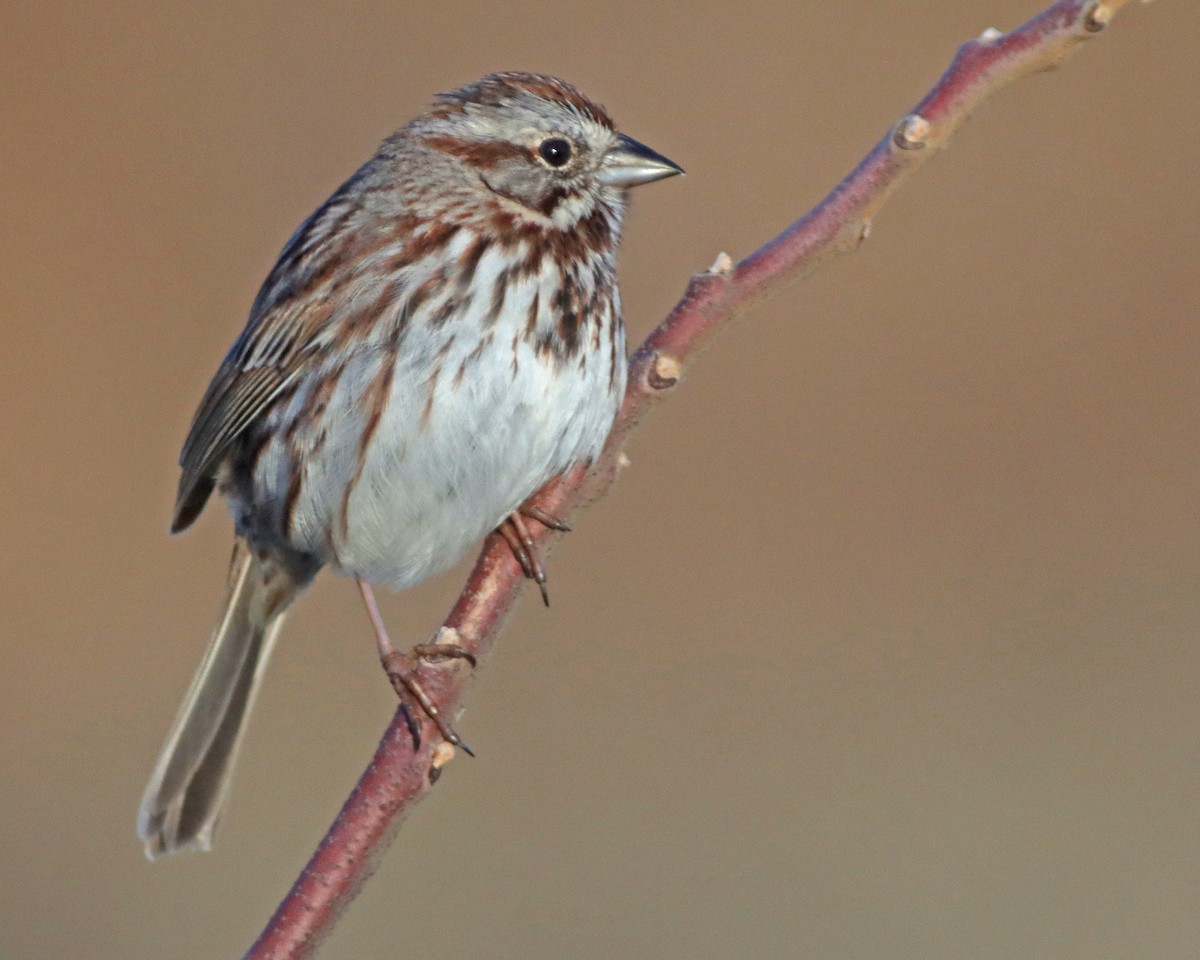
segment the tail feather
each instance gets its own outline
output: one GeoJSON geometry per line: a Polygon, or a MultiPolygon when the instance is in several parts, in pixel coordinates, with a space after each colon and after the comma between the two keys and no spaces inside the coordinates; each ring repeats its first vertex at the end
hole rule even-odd
{"type": "Polygon", "coordinates": [[[185,698],[145,792],[138,818],[138,831],[148,858],[194,849],[208,850],[228,793],[230,777],[243,737],[246,722],[258,691],[286,609],[298,590],[296,582],[278,565],[258,558],[239,540],[232,559],[229,593],[225,611],[185,698]]]}

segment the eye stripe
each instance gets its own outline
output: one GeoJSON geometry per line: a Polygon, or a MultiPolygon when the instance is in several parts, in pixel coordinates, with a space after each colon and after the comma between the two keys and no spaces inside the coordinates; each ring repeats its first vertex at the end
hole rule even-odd
{"type": "Polygon", "coordinates": [[[531,157],[531,151],[526,147],[501,140],[474,141],[443,134],[437,134],[423,138],[428,145],[442,152],[463,160],[480,169],[491,169],[506,159],[531,157]]]}

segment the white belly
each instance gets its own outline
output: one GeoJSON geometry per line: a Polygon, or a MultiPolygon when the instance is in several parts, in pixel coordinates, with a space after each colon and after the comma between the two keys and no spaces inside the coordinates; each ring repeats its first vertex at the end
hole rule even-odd
{"type": "MultiPolygon", "coordinates": [[[[302,482],[278,534],[289,546],[317,557],[338,571],[400,589],[450,566],[551,477],[600,453],[623,394],[625,379],[624,337],[615,296],[604,317],[588,317],[582,349],[566,359],[538,347],[527,331],[531,305],[542,302],[541,331],[555,323],[544,282],[535,276],[513,289],[499,317],[486,330],[469,314],[441,325],[414,322],[407,331],[385,391],[384,365],[393,354],[381,347],[360,352],[344,367],[329,398],[322,427],[293,434],[290,454],[283,440],[273,440],[256,473],[257,495],[288,489],[283,480],[296,461],[302,463],[302,482]],[[360,442],[371,421],[369,398],[373,386],[383,401],[368,444],[360,442]],[[593,344],[596,323],[601,324],[598,350],[593,344]],[[609,346],[615,322],[617,343],[609,346]]],[[[280,416],[285,421],[308,402],[319,376],[297,392],[280,416]]]]}

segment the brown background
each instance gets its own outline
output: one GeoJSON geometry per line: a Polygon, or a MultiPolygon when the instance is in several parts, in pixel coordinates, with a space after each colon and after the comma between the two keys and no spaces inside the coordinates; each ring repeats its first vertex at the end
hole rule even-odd
{"type": "MultiPolygon", "coordinates": [[[[1200,945],[1200,381],[1198,4],[1163,2],[1131,9],[1062,71],[1006,91],[883,214],[867,247],[747,318],[720,341],[635,441],[632,469],[553,557],[553,610],[525,601],[460,724],[480,759],[455,762],[327,948],[325,957],[593,957],[1184,958],[1200,945]]],[[[218,610],[227,558],[228,520],[216,509],[181,539],[166,537],[176,453],[193,407],[287,233],[389,132],[435,92],[501,67],[560,72],[606,103],[626,130],[683,163],[690,175],[638,192],[622,257],[629,326],[642,336],[719,249],[743,255],[820,197],[940,73],[957,43],[991,25],[1008,28],[1036,10],[1035,0],[798,4],[418,4],[205,3],[8,4],[0,33],[0,245],[3,267],[3,625],[0,957],[205,958],[240,956],[294,875],[368,757],[394,706],[352,588],[325,577],[296,609],[259,709],[215,854],[148,865],[132,833],[139,793],[218,610]]],[[[446,611],[462,571],[387,601],[394,636],[422,640],[446,611]]]]}

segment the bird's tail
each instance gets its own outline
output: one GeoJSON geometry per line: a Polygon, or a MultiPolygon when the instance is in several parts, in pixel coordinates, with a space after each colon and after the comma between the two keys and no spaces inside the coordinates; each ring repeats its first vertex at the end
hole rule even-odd
{"type": "Polygon", "coordinates": [[[143,840],[148,858],[194,849],[208,850],[228,793],[231,772],[243,737],[244,729],[286,609],[301,587],[285,569],[270,560],[258,559],[239,537],[231,563],[229,591],[225,611],[184,700],[144,794],[138,818],[138,836],[143,840]]]}

